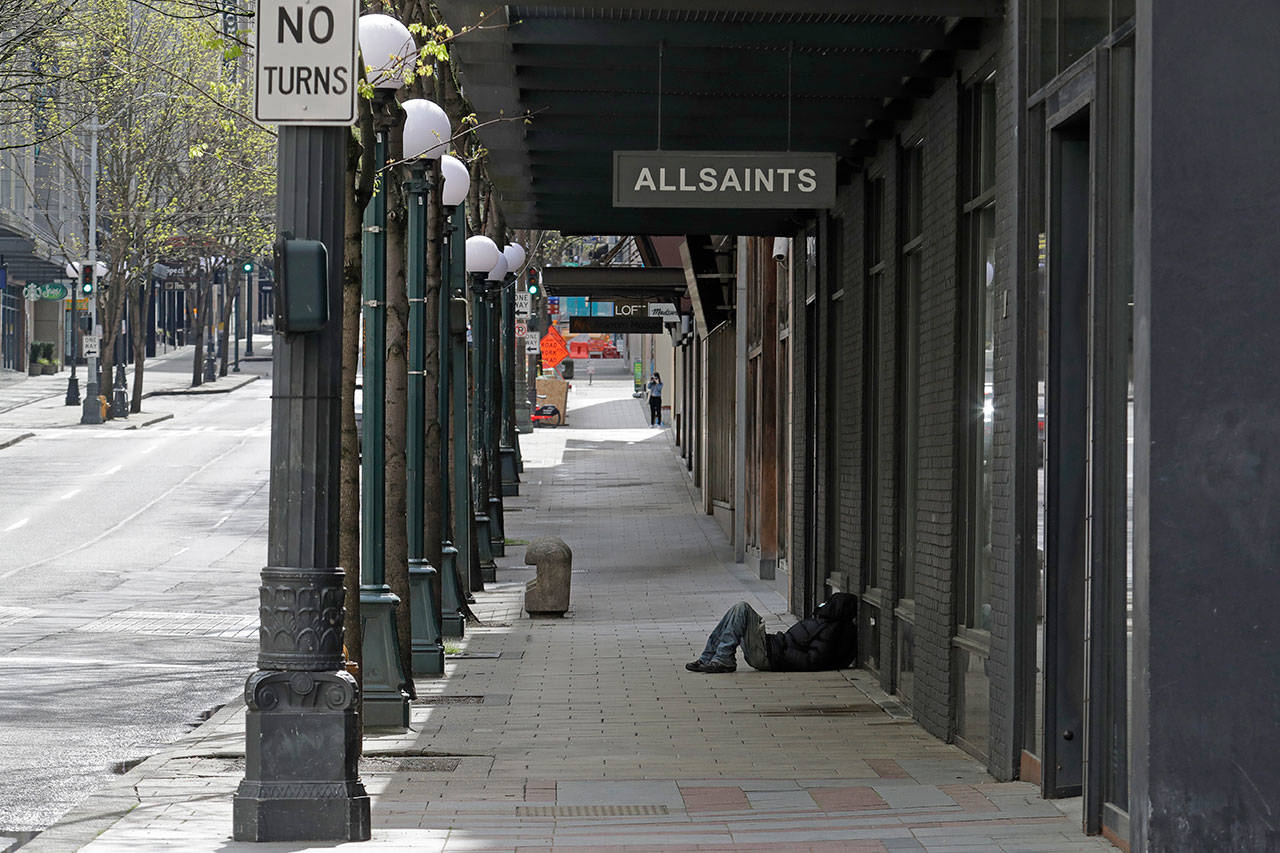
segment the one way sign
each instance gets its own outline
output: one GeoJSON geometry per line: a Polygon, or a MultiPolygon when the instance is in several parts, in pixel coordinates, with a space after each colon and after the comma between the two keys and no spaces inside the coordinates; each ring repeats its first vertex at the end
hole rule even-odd
{"type": "Polygon", "coordinates": [[[357,41],[358,0],[258,0],[256,23],[255,117],[259,122],[298,125],[352,124],[356,121],[357,41]]]}

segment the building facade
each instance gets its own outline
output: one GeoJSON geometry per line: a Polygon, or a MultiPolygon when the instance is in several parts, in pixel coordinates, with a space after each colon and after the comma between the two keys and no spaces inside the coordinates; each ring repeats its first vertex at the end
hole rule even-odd
{"type": "MultiPolygon", "coordinates": [[[[726,11],[620,8],[622,4],[509,6],[509,29],[460,40],[461,77],[487,86],[473,97],[480,115],[540,110],[529,132],[494,131],[487,140],[499,176],[533,175],[532,184],[505,183],[508,220],[520,226],[680,235],[687,302],[681,324],[659,340],[672,349],[671,405],[678,450],[703,498],[745,560],[803,615],[834,590],[859,597],[859,659],[929,732],[979,757],[997,779],[1029,779],[1049,798],[1082,797],[1084,828],[1133,850],[1268,849],[1280,843],[1271,814],[1280,732],[1273,701],[1280,674],[1280,630],[1270,615],[1279,598],[1280,527],[1272,517],[1277,398],[1270,360],[1280,352],[1266,316],[1276,303],[1272,231],[1280,196],[1270,158],[1278,144],[1272,51],[1264,34],[1280,28],[1280,7],[1249,1],[1207,14],[1190,3],[1146,0],[966,2],[832,3],[775,15],[746,2],[726,11]],[[696,151],[827,151],[837,155],[835,203],[821,209],[634,209],[608,203],[608,154],[651,149],[696,151]]],[[[456,27],[476,4],[446,3],[456,27]]]]}

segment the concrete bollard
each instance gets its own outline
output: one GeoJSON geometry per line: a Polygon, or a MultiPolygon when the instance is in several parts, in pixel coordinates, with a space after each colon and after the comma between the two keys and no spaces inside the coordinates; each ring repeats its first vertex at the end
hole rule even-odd
{"type": "Polygon", "coordinates": [[[562,615],[569,609],[572,554],[570,547],[562,540],[551,536],[536,540],[528,546],[524,562],[537,567],[537,577],[526,585],[525,609],[531,616],[562,615]]]}

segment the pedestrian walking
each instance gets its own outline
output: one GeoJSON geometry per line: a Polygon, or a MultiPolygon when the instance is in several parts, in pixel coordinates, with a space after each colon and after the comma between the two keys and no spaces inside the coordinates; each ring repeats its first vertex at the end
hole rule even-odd
{"type": "Polygon", "coordinates": [[[662,426],[661,417],[663,384],[659,374],[656,371],[647,385],[649,408],[650,408],[651,426],[662,426]]]}
{"type": "Polygon", "coordinates": [[[593,379],[595,372],[595,368],[593,363],[589,361],[587,368],[588,382],[589,386],[593,384],[593,379]]]}

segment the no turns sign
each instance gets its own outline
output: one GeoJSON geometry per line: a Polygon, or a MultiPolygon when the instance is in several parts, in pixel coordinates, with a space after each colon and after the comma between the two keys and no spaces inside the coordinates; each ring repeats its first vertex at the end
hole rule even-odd
{"type": "Polygon", "coordinates": [[[255,117],[259,122],[297,125],[354,124],[356,117],[356,72],[358,0],[258,0],[256,23],[255,117]]]}

